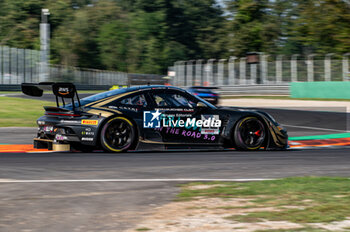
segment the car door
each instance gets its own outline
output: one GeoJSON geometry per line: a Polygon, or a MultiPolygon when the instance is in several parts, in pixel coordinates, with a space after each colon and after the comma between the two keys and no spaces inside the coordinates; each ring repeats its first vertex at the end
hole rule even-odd
{"type": "Polygon", "coordinates": [[[104,106],[111,110],[116,110],[121,113],[134,120],[139,128],[143,126],[143,112],[151,109],[150,99],[149,98],[146,92],[147,91],[143,91],[132,94],[131,94],[116,100],[104,106]]]}
{"type": "Polygon", "coordinates": [[[221,125],[216,124],[217,127],[213,128],[207,122],[205,126],[200,122],[219,121],[218,117],[213,115],[213,113],[209,107],[197,107],[197,105],[200,100],[183,91],[168,89],[161,90],[156,90],[149,93],[154,106],[154,111],[160,113],[160,127],[154,129],[161,133],[162,138],[165,143],[182,144],[201,144],[205,143],[212,144],[218,142],[218,135],[221,125]]]}

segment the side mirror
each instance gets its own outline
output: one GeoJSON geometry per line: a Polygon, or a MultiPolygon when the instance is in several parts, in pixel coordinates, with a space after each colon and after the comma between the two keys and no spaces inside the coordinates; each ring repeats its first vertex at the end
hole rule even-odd
{"type": "Polygon", "coordinates": [[[196,106],[198,107],[196,108],[205,108],[208,106],[202,102],[198,102],[196,106]]]}

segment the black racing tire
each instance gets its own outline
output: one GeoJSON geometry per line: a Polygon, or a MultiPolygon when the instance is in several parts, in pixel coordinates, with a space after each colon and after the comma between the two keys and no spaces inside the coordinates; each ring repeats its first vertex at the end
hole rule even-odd
{"type": "Polygon", "coordinates": [[[119,116],[110,119],[102,126],[100,137],[101,145],[104,150],[108,152],[125,152],[129,150],[134,150],[137,145],[137,137],[136,128],[132,122],[128,119],[124,117],[119,116]]]}
{"type": "Polygon", "coordinates": [[[249,150],[251,151],[260,149],[264,144],[267,137],[267,131],[266,127],[262,121],[258,118],[253,116],[249,116],[251,117],[246,117],[240,120],[236,125],[234,130],[233,141],[234,139],[235,148],[239,150],[249,150]]]}

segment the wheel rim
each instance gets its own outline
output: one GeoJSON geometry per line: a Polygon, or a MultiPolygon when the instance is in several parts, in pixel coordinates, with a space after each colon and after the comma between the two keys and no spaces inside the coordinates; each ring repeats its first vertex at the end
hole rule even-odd
{"type": "Polygon", "coordinates": [[[248,118],[248,119],[242,122],[239,128],[239,135],[241,142],[247,146],[248,148],[255,149],[259,148],[263,143],[265,139],[265,131],[263,123],[259,120],[255,118],[248,118]]]}
{"type": "Polygon", "coordinates": [[[107,127],[104,133],[105,142],[111,147],[115,149],[121,150],[126,149],[131,145],[133,136],[133,130],[130,124],[125,121],[120,119],[115,119],[117,120],[112,121],[107,127]]]}

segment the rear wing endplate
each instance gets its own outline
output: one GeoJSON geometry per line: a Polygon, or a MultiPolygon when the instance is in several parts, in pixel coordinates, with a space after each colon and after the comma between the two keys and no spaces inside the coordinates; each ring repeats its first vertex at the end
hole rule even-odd
{"type": "Polygon", "coordinates": [[[56,98],[56,103],[58,108],[59,106],[59,97],[60,97],[64,107],[66,103],[64,99],[71,99],[72,103],[73,110],[75,109],[74,98],[76,98],[80,108],[81,104],[80,101],[75,85],[71,83],[63,83],[45,82],[41,82],[36,84],[34,83],[22,83],[21,86],[22,92],[27,95],[37,97],[41,97],[43,94],[44,90],[52,90],[52,91],[56,98]]]}

